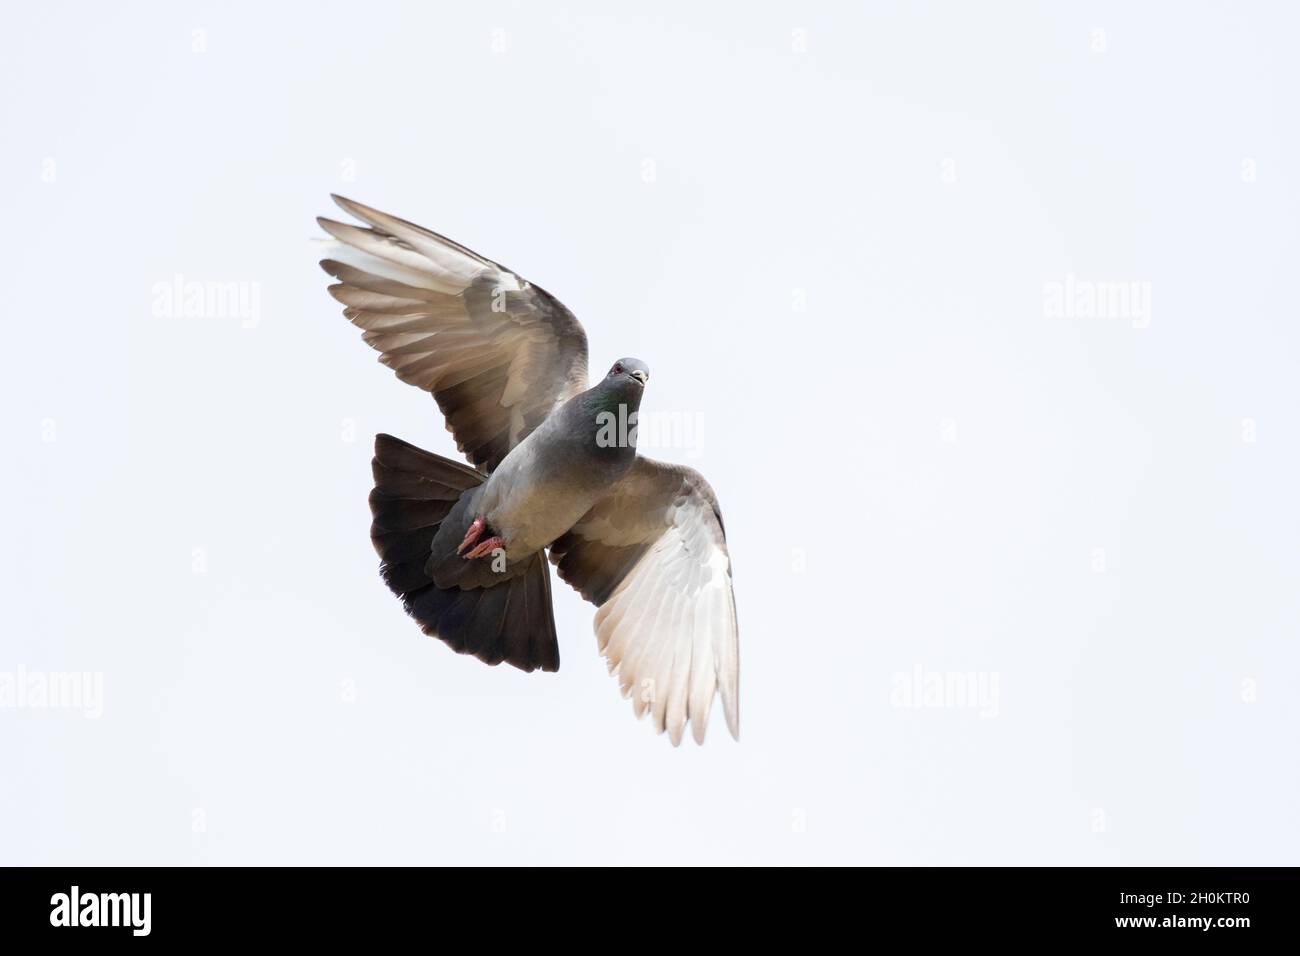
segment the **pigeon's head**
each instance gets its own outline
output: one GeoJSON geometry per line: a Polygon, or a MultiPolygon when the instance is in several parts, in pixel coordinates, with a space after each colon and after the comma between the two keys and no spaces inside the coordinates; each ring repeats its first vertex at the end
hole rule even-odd
{"type": "Polygon", "coordinates": [[[636,358],[624,357],[614,363],[606,377],[608,382],[620,384],[634,384],[643,388],[649,380],[649,370],[647,364],[636,358]]]}

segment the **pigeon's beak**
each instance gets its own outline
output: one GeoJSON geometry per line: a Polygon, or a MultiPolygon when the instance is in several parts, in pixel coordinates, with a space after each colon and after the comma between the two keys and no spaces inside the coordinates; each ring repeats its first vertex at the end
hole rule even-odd
{"type": "Polygon", "coordinates": [[[634,379],[643,387],[645,386],[648,380],[648,376],[646,372],[638,369],[639,370],[633,370],[630,374],[633,379],[634,379]]]}

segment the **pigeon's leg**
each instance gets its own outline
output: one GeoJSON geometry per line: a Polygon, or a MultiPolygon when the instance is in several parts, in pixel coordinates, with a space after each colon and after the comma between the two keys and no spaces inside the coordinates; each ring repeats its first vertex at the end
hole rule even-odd
{"type": "Polygon", "coordinates": [[[484,540],[465,555],[465,559],[475,559],[486,555],[499,548],[506,549],[506,542],[502,537],[494,535],[484,540]]]}
{"type": "Polygon", "coordinates": [[[456,552],[459,554],[474,544],[482,534],[486,527],[486,521],[484,517],[480,516],[473,521],[456,552]]]}

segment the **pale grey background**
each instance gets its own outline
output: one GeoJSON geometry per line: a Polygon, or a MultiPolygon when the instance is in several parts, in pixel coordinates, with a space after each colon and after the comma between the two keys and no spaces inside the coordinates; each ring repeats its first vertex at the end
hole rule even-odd
{"type": "Polygon", "coordinates": [[[519,862],[1208,863],[1297,863],[1300,465],[1296,263],[1300,248],[1300,84],[1294,12],[1281,4],[738,4],[655,4],[655,14],[613,13],[605,4],[40,4],[9,9],[0,47],[5,286],[3,635],[0,670],[102,672],[103,717],[62,710],[0,709],[0,861],[7,863],[519,862]],[[715,718],[706,746],[675,749],[635,720],[596,653],[589,605],[556,586],[563,669],[557,676],[490,669],[421,636],[380,582],[367,538],[370,435],[381,430],[454,454],[432,401],[390,376],[327,297],[310,240],[334,190],[445,232],[551,289],[587,324],[594,367],[637,354],[654,368],[646,409],[697,415],[700,446],[659,452],[702,469],[721,495],[732,548],[742,636],[742,743],[715,718]],[[1150,283],[1150,323],[1046,316],[1043,285],[1065,278],[1150,283]],[[894,674],[915,669],[996,676],[997,713],[893,706],[894,674]],[[185,280],[257,284],[260,319],[153,315],[155,284],[185,280]]]}

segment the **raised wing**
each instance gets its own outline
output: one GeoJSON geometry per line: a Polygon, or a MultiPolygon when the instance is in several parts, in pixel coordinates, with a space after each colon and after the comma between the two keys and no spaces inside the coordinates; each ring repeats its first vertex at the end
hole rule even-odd
{"type": "Polygon", "coordinates": [[[649,712],[658,733],[667,730],[676,746],[689,722],[696,742],[702,744],[715,691],[720,695],[730,734],[738,740],[738,632],[729,559],[722,520],[713,490],[695,470],[639,457],[613,490],[551,547],[550,556],[561,577],[599,608],[594,618],[598,644],[625,697],[631,697],[638,717],[649,712]]]}
{"type": "Polygon", "coordinates": [[[381,353],[379,358],[403,380],[433,394],[460,449],[480,471],[488,473],[559,404],[587,388],[587,341],[580,323],[557,299],[505,268],[429,230],[335,195],[336,203],[368,228],[321,218],[317,222],[338,242],[335,256],[320,262],[325,271],[340,281],[328,291],[345,306],[344,315],[363,330],[363,339],[381,353]]]}

